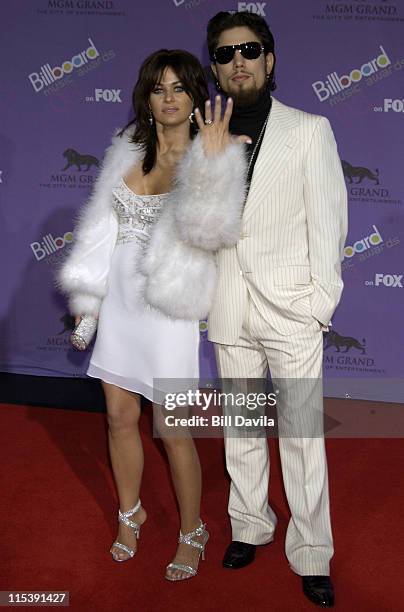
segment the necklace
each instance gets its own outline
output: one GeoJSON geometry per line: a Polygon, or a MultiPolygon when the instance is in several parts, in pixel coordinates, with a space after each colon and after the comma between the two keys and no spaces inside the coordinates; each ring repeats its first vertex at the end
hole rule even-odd
{"type": "Polygon", "coordinates": [[[261,143],[269,117],[269,112],[264,123],[261,130],[256,143],[253,150],[248,164],[247,171],[247,182],[250,183],[251,179],[250,172],[256,153],[261,143]]]}

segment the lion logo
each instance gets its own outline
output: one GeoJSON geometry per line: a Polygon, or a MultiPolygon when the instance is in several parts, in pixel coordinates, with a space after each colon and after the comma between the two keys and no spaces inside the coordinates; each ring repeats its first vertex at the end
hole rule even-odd
{"type": "Polygon", "coordinates": [[[71,316],[71,315],[66,313],[59,319],[63,326],[63,329],[57,334],[59,335],[63,334],[67,332],[71,332],[75,327],[75,317],[71,316]]]}
{"type": "Polygon", "coordinates": [[[350,184],[354,183],[357,184],[362,182],[366,177],[368,180],[372,180],[376,182],[376,185],[379,185],[379,171],[377,168],[374,172],[364,167],[357,167],[353,166],[346,161],[342,160],[341,162],[345,178],[347,178],[350,184]],[[356,182],[352,179],[358,178],[356,182]]]}
{"type": "Polygon", "coordinates": [[[365,345],[366,347],[366,340],[362,338],[362,343],[356,339],[352,337],[339,335],[336,331],[332,330],[326,336],[326,343],[324,349],[325,350],[333,346],[336,348],[337,352],[341,352],[341,348],[345,347],[344,353],[347,353],[351,348],[355,348],[361,351],[362,355],[366,353],[365,345]]]}
{"type": "Polygon", "coordinates": [[[84,165],[87,167],[83,171],[87,171],[93,166],[99,167],[99,160],[94,156],[86,154],[80,154],[75,149],[69,148],[64,151],[63,155],[66,159],[66,166],[61,170],[64,171],[73,166],[76,166],[77,170],[81,172],[81,166],[84,165]]]}

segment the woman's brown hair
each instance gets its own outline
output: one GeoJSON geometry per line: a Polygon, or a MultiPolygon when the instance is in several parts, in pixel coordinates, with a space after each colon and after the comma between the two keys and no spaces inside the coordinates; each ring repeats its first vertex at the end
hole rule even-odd
{"type": "MultiPolygon", "coordinates": [[[[196,57],[187,51],[162,49],[155,52],[145,59],[140,68],[139,76],[132,95],[132,102],[135,118],[126,127],[135,123],[136,127],[131,141],[140,146],[144,152],[144,157],[142,167],[144,174],[150,173],[155,163],[157,148],[157,134],[154,120],[150,123],[149,97],[158,82],[159,83],[166,68],[170,67],[175,73],[187,93],[193,101],[193,108],[198,107],[203,115],[205,102],[209,97],[206,75],[202,66],[196,57]]],[[[190,137],[194,137],[198,131],[197,124],[190,122],[190,137]]]]}

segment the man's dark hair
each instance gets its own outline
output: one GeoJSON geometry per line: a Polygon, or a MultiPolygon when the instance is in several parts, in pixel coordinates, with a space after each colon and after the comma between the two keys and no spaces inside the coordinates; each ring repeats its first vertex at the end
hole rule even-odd
{"type": "Polygon", "coordinates": [[[264,47],[264,51],[265,55],[271,52],[274,57],[274,64],[268,80],[268,86],[271,91],[276,90],[275,75],[275,64],[276,62],[274,38],[265,20],[261,17],[253,13],[247,12],[229,12],[221,11],[211,18],[207,27],[207,43],[210,57],[212,62],[214,62],[214,53],[218,45],[219,38],[223,31],[237,27],[247,27],[254,32],[264,47]]]}
{"type": "MultiPolygon", "coordinates": [[[[197,58],[187,51],[162,49],[153,53],[145,59],[140,68],[139,76],[132,95],[132,104],[135,117],[121,132],[121,136],[129,125],[135,124],[135,131],[131,141],[140,146],[145,155],[143,161],[142,167],[144,174],[150,173],[156,161],[157,145],[157,135],[155,122],[150,123],[149,97],[155,86],[160,80],[166,68],[170,67],[182,83],[186,92],[192,99],[195,107],[199,108],[203,115],[205,102],[209,97],[206,75],[202,66],[197,58]]],[[[194,122],[190,124],[190,135],[192,139],[198,131],[197,124],[194,122]]]]}

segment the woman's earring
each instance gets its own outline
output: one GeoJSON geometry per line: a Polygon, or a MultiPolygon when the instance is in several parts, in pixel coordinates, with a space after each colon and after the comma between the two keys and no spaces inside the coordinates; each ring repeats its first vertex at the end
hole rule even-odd
{"type": "Polygon", "coordinates": [[[191,124],[194,124],[194,120],[195,114],[194,116],[194,112],[193,110],[189,116],[189,120],[191,124]]]}
{"type": "Polygon", "coordinates": [[[154,121],[153,115],[150,107],[149,110],[149,122],[151,126],[153,123],[153,119],[154,121]]]}
{"type": "Polygon", "coordinates": [[[218,92],[222,91],[222,89],[218,80],[216,78],[215,85],[218,92]]]}

